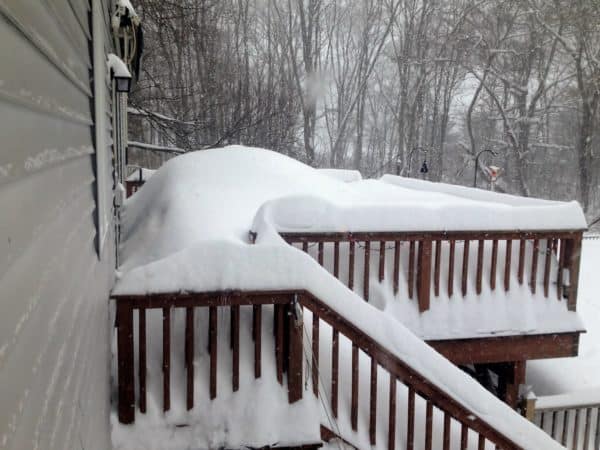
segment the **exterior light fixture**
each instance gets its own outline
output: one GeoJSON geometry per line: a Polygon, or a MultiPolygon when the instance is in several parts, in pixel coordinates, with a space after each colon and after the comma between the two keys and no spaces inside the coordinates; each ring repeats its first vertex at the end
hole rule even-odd
{"type": "Polygon", "coordinates": [[[131,89],[132,83],[132,75],[124,61],[120,59],[117,55],[113,54],[109,54],[108,57],[108,62],[107,62],[111,75],[115,82],[115,91],[118,93],[129,93],[131,89]]]}
{"type": "Polygon", "coordinates": [[[122,75],[118,76],[116,75],[114,76],[115,82],[115,86],[116,92],[123,93],[129,93],[131,89],[132,79],[131,75],[122,75]]]}

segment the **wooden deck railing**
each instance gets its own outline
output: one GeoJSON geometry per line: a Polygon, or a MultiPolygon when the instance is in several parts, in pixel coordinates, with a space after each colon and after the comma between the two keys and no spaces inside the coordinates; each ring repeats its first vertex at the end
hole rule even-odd
{"type": "Polygon", "coordinates": [[[230,310],[229,342],[232,350],[232,387],[235,392],[239,387],[240,376],[276,376],[281,384],[287,371],[288,402],[293,403],[303,397],[303,369],[305,353],[310,352],[311,382],[313,394],[319,396],[319,381],[323,382],[322,373],[329,373],[330,393],[328,403],[336,421],[344,419],[338,414],[340,396],[345,395],[350,398],[350,427],[355,431],[360,427],[367,427],[371,445],[376,445],[378,427],[383,427],[388,450],[396,448],[396,429],[397,417],[406,421],[406,450],[414,449],[417,438],[429,450],[439,441],[443,450],[450,449],[451,434],[460,432],[462,450],[467,448],[469,439],[474,440],[480,450],[490,443],[502,449],[519,449],[514,442],[407,364],[344,317],[343,313],[335,310],[306,291],[268,291],[264,292],[225,292],[194,294],[190,293],[116,297],[117,319],[118,382],[118,412],[120,423],[131,423],[135,420],[136,398],[140,413],[146,412],[146,342],[148,338],[145,318],[148,310],[162,310],[163,410],[170,410],[171,373],[171,310],[180,308],[185,310],[185,380],[176,380],[186,385],[187,409],[194,408],[194,355],[203,349],[195,349],[195,337],[198,332],[208,333],[210,364],[207,386],[211,400],[218,395],[217,378],[217,346],[228,341],[218,334],[217,308],[230,310]],[[254,345],[254,374],[240,374],[240,307],[251,307],[254,345]],[[263,305],[274,305],[273,327],[275,346],[276,374],[264,374],[261,368],[263,345],[260,331],[263,305]],[[370,386],[368,399],[359,398],[359,360],[366,357],[370,360],[370,386]],[[194,330],[194,312],[199,308],[209,308],[208,329],[194,330]],[[387,394],[388,421],[377,421],[378,395],[387,394]],[[367,423],[359,423],[359,403],[369,401],[369,415],[367,423]],[[382,371],[388,372],[389,389],[378,389],[378,374],[382,371]],[[351,352],[351,365],[347,367],[340,364],[340,350],[351,352]],[[424,425],[415,424],[417,404],[425,409],[424,425]],[[350,392],[340,392],[340,374],[350,381],[350,392]],[[134,311],[138,314],[137,350],[134,345],[134,311]],[[138,365],[138,393],[134,388],[136,349],[138,365]],[[434,418],[443,417],[443,427],[433,427],[434,418]],[[322,338],[327,326],[332,337],[329,343],[322,338]],[[310,349],[304,349],[303,336],[310,336],[310,349]],[[304,318],[310,316],[312,324],[304,324],[304,318]],[[331,360],[325,362],[323,354],[331,355],[331,360]],[[319,370],[324,364],[329,366],[326,371],[319,370]]]}
{"type": "Polygon", "coordinates": [[[531,397],[526,400],[524,411],[528,418],[569,450],[587,450],[600,448],[600,400],[597,393],[584,399],[575,399],[564,401],[568,395],[543,397],[531,397]]]}
{"type": "Polygon", "coordinates": [[[337,278],[341,280],[351,289],[356,289],[357,278],[362,286],[357,289],[365,300],[369,300],[371,273],[377,273],[377,281],[381,282],[390,277],[394,295],[405,289],[404,294],[411,299],[416,295],[421,313],[429,309],[431,293],[437,297],[444,289],[449,298],[455,295],[467,296],[474,283],[474,292],[480,295],[485,278],[491,290],[502,289],[509,291],[511,287],[511,278],[516,277],[518,284],[528,283],[533,294],[540,288],[545,296],[549,298],[552,287],[558,300],[566,297],[569,310],[576,310],[582,231],[521,231],[413,232],[302,233],[280,233],[284,240],[311,254],[337,278]],[[475,265],[475,270],[470,270],[470,265],[475,265]]]}

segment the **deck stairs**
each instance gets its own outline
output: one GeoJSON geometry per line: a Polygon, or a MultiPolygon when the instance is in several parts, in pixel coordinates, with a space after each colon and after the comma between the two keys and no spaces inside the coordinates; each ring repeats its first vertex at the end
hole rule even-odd
{"type": "MultiPolygon", "coordinates": [[[[210,408],[222,397],[227,401],[238,396],[245,398],[259,378],[280,386],[273,388],[285,394],[290,409],[298,405],[317,405],[318,417],[310,426],[325,446],[338,448],[377,449],[478,449],[563,448],[520,415],[484,391],[476,382],[449,363],[416,337],[414,343],[430,357],[432,353],[442,360],[439,368],[448,372],[442,376],[399,357],[396,343],[374,338],[356,325],[355,321],[303,289],[286,291],[187,293],[146,296],[117,296],[118,412],[120,424],[127,424],[144,417],[151,404],[163,410],[166,415],[186,417],[185,410],[193,414],[195,408],[210,408]],[[459,379],[463,392],[458,392],[440,382],[445,376],[459,379]],[[162,340],[162,355],[148,353],[155,339],[162,340]],[[486,404],[474,408],[473,398],[484,398],[486,404]],[[152,372],[151,365],[161,368],[159,372],[152,372]],[[531,438],[531,446],[523,444],[531,438]],[[503,419],[498,422],[498,410],[503,419]]],[[[241,443],[240,447],[265,448],[313,448],[321,443],[312,438],[304,441],[241,443]]],[[[177,424],[179,428],[198,426],[184,421],[177,424]]]]}

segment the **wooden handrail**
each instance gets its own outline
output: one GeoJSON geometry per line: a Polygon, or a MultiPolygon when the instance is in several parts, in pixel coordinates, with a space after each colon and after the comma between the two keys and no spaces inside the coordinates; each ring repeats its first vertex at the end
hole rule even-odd
{"type": "MultiPolygon", "coordinates": [[[[136,308],[142,318],[148,309],[163,310],[163,353],[169,349],[171,329],[169,323],[171,307],[186,309],[185,352],[187,371],[187,406],[190,410],[194,406],[193,379],[193,308],[204,307],[210,310],[209,331],[209,348],[210,358],[209,385],[211,399],[217,395],[216,352],[217,331],[216,308],[231,308],[231,333],[233,357],[233,389],[236,389],[239,372],[239,305],[253,306],[253,329],[260,329],[261,305],[275,305],[274,326],[277,377],[281,384],[283,371],[288,371],[287,381],[290,404],[298,400],[303,396],[303,329],[310,329],[294,311],[298,308],[305,308],[312,313],[312,363],[314,392],[318,396],[319,346],[323,344],[319,337],[319,322],[323,321],[332,327],[332,384],[337,385],[339,349],[339,334],[344,335],[352,343],[352,427],[357,429],[358,393],[358,351],[363,352],[371,358],[371,376],[370,417],[368,423],[371,444],[375,444],[377,422],[375,418],[377,405],[377,373],[380,368],[390,373],[390,418],[388,427],[389,448],[393,450],[395,443],[396,385],[398,381],[408,387],[408,440],[415,439],[415,395],[426,401],[429,416],[433,407],[440,409],[445,414],[444,440],[450,439],[450,420],[454,419],[462,425],[461,435],[466,439],[469,429],[479,434],[480,445],[487,440],[504,449],[519,449],[517,444],[409,365],[346,318],[342,311],[337,311],[306,290],[280,290],[276,291],[232,291],[197,293],[180,293],[115,297],[117,306],[119,407],[119,420],[123,423],[132,423],[135,417],[134,346],[133,314],[136,308]]],[[[141,412],[145,411],[145,368],[142,364],[142,353],[145,365],[146,355],[145,340],[139,339],[139,403],[141,412]]],[[[170,404],[169,360],[163,354],[163,406],[166,411],[170,404]]],[[[255,377],[260,377],[261,344],[260,334],[254,331],[255,377]]],[[[426,440],[430,443],[432,430],[429,422],[426,431],[426,440]]],[[[337,393],[332,408],[337,417],[337,393]]],[[[139,329],[139,336],[146,336],[147,329],[139,329]]],[[[145,326],[145,320],[138,320],[138,327],[145,326]]]]}
{"type": "Polygon", "coordinates": [[[320,319],[327,323],[337,332],[344,335],[359,349],[371,357],[380,366],[394,377],[406,385],[409,389],[448,414],[461,423],[497,445],[504,449],[519,449],[520,447],[508,437],[501,433],[438,387],[417,371],[412,368],[382,345],[378,343],[348,320],[341,314],[308,292],[303,292],[300,296],[300,303],[320,319]]]}
{"type": "Polygon", "coordinates": [[[459,292],[465,297],[470,291],[470,254],[476,255],[475,293],[479,295],[482,291],[484,266],[489,257],[489,289],[497,290],[497,278],[501,277],[504,290],[509,291],[514,270],[519,284],[528,283],[532,294],[536,293],[538,285],[546,298],[550,297],[550,286],[555,283],[557,300],[567,298],[567,308],[572,311],[576,310],[581,248],[582,230],[505,230],[491,231],[482,231],[364,232],[281,232],[281,237],[291,245],[301,245],[302,251],[309,252],[310,244],[318,244],[317,261],[324,266],[325,244],[332,244],[333,266],[327,268],[340,280],[340,265],[347,265],[348,273],[346,283],[350,289],[354,289],[356,247],[363,248],[362,297],[369,302],[370,273],[377,273],[379,283],[387,276],[391,276],[394,294],[400,291],[400,271],[406,271],[406,295],[412,300],[416,288],[419,312],[429,310],[431,291],[437,298],[440,294],[440,281],[446,274],[441,273],[442,260],[447,260],[447,294],[450,298],[457,292],[456,285],[460,287],[459,292]],[[406,252],[408,260],[407,267],[402,267],[400,246],[403,242],[409,244],[406,252]],[[348,262],[340,261],[340,243],[348,243],[348,262]],[[387,250],[393,253],[393,271],[385,267],[387,250]],[[569,285],[563,282],[565,270],[569,272],[569,285]],[[503,242],[503,257],[499,259],[499,242],[503,242]],[[370,271],[370,265],[378,265],[377,270],[370,271]],[[538,276],[538,267],[543,269],[543,276],[538,276]],[[492,250],[488,253],[484,252],[486,247],[492,250]],[[515,251],[517,258],[512,262],[515,251]],[[455,248],[462,242],[461,248],[455,248]],[[511,245],[517,240],[518,245],[511,245]]]}

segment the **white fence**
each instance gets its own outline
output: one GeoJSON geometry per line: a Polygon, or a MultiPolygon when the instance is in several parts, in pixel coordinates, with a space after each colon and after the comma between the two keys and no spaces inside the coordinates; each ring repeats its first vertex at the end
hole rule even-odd
{"type": "Polygon", "coordinates": [[[568,394],[540,397],[530,397],[527,402],[527,417],[569,450],[600,450],[600,388],[593,389],[578,391],[568,394]]]}

